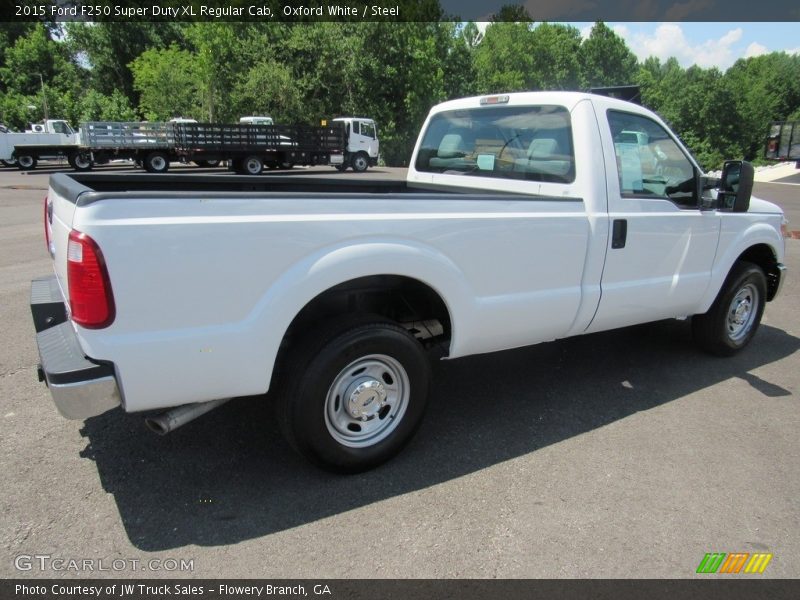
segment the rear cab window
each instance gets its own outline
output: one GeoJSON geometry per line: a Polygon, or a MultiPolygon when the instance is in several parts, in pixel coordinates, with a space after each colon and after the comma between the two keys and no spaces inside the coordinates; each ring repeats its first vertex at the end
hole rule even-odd
{"type": "Polygon", "coordinates": [[[454,110],[438,113],[432,117],[422,140],[415,165],[417,171],[423,172],[559,183],[572,183],[575,179],[575,162],[570,114],[565,107],[553,105],[533,106],[496,106],[454,110]]]}

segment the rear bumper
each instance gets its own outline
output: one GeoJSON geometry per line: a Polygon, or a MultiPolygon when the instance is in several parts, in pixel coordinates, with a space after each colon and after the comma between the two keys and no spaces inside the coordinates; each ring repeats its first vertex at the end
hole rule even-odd
{"type": "Polygon", "coordinates": [[[39,378],[46,382],[58,411],[67,419],[83,419],[98,415],[120,405],[121,401],[113,364],[92,360],[84,355],[73,327],[67,319],[65,306],[55,275],[32,281],[30,305],[35,328],[40,359],[39,378]]]}

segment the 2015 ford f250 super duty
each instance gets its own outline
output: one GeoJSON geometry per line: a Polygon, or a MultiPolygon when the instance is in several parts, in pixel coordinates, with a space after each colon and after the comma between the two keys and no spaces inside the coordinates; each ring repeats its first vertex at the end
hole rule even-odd
{"type": "Polygon", "coordinates": [[[32,282],[32,306],[43,376],[61,413],[70,418],[86,418],[120,405],[128,412],[170,409],[149,418],[150,427],[167,432],[234,396],[274,395],[280,424],[293,446],[320,466],[341,471],[363,470],[390,458],[408,441],[421,420],[429,387],[431,354],[456,358],[667,318],[690,316],[696,341],[714,354],[731,355],[748,343],[758,327],[766,302],[775,297],[784,279],[782,213],[775,205],[751,197],[752,166],[739,162],[727,163],[717,190],[669,128],[652,112],[633,104],[590,94],[541,92],[461,99],[433,107],[422,129],[404,182],[273,177],[53,174],[45,205],[45,230],[56,274],[32,282]]]}

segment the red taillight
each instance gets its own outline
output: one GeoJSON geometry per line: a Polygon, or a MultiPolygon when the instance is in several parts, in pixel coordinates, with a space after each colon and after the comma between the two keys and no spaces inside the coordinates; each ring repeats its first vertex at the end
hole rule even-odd
{"type": "Polygon", "coordinates": [[[70,307],[72,320],[86,328],[102,328],[111,324],[115,317],[115,307],[107,268],[100,248],[92,238],[73,229],[69,236],[67,255],[67,271],[70,307]]]}

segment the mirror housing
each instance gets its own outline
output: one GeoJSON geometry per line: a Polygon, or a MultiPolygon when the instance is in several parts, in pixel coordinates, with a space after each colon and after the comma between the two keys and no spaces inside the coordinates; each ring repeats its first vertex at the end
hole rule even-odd
{"type": "Polygon", "coordinates": [[[741,161],[726,161],[723,166],[719,187],[718,198],[718,209],[734,212],[745,212],[749,209],[750,199],[752,192],[754,177],[754,168],[749,162],[741,161]]]}
{"type": "Polygon", "coordinates": [[[711,190],[716,190],[719,185],[719,179],[701,174],[696,177],[697,189],[696,195],[699,200],[699,207],[701,211],[713,210],[718,207],[718,198],[716,194],[705,197],[704,192],[711,190]]]}

